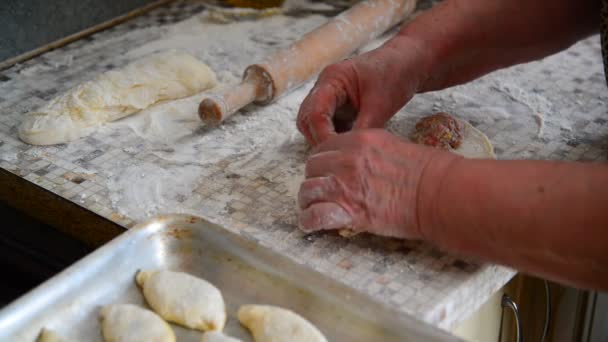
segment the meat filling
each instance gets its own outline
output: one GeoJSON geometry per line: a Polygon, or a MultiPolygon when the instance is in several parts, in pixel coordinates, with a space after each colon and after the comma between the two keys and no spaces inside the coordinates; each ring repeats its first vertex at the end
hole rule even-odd
{"type": "Polygon", "coordinates": [[[424,118],[417,122],[414,133],[411,138],[416,143],[446,149],[456,149],[461,145],[463,137],[463,124],[447,113],[444,112],[440,112],[424,118]]]}

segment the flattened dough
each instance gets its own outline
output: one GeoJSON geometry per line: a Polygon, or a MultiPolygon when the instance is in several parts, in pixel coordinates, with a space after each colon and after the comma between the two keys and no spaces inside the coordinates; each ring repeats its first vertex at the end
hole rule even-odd
{"type": "Polygon", "coordinates": [[[238,311],[238,318],[240,322],[250,330],[256,342],[283,342],[287,341],[294,342],[327,342],[327,340],[321,332],[313,325],[305,319],[292,311],[278,307],[265,305],[244,305],[238,311]]]}
{"type": "Polygon", "coordinates": [[[143,291],[144,296],[149,305],[162,317],[167,321],[174,322],[189,328],[207,331],[212,330],[222,331],[226,321],[226,313],[224,301],[220,291],[209,282],[186,273],[163,270],[158,271],[141,271],[137,273],[136,280],[143,291]]]}
{"type": "Polygon", "coordinates": [[[496,159],[493,146],[487,136],[468,122],[463,120],[458,120],[464,125],[464,131],[462,143],[457,149],[452,149],[451,151],[466,158],[478,159],[479,158],[496,159]]]}
{"type": "Polygon", "coordinates": [[[230,336],[224,335],[223,333],[216,331],[208,331],[210,332],[206,332],[202,335],[201,342],[242,342],[241,340],[230,336]]]}
{"type": "Polygon", "coordinates": [[[105,123],[125,117],[161,101],[178,99],[192,95],[212,87],[216,84],[215,74],[208,66],[187,53],[176,51],[168,51],[152,55],[128,65],[122,69],[108,71],[87,82],[80,85],[55,98],[40,108],[27,114],[21,124],[18,131],[20,139],[27,143],[35,145],[50,145],[68,142],[87,135],[105,123]]]}
{"type": "Polygon", "coordinates": [[[132,304],[119,304],[104,307],[101,311],[101,324],[103,337],[106,342],[175,342],[175,337],[174,333],[169,325],[157,315],[151,311],[144,309],[132,304]]]}
{"type": "Polygon", "coordinates": [[[54,331],[46,328],[43,328],[37,341],[40,342],[74,342],[73,340],[67,339],[61,336],[54,331]]]}

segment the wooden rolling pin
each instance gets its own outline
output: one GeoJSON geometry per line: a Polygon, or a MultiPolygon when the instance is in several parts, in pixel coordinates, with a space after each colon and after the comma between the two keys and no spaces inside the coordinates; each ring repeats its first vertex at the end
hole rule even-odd
{"type": "Polygon", "coordinates": [[[199,116],[206,124],[218,124],[243,107],[253,102],[257,104],[267,104],[285,92],[300,85],[318,73],[326,66],[348,56],[365,43],[376,37],[401,21],[415,9],[416,0],[367,0],[359,3],[318,28],[308,33],[304,37],[287,48],[273,53],[264,62],[247,67],[241,83],[236,87],[204,99],[199,106],[199,116]]]}

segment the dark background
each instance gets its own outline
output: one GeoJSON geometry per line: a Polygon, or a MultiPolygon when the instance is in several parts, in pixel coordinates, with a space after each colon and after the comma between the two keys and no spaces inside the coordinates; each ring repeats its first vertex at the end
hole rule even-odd
{"type": "Polygon", "coordinates": [[[146,4],[153,2],[152,0],[0,0],[0,61],[11,58],[57,40],[117,17],[146,4]]]}
{"type": "Polygon", "coordinates": [[[3,274],[0,280],[0,308],[4,306],[49,278],[90,253],[94,249],[32,218],[0,201],[0,268],[3,274]]]}

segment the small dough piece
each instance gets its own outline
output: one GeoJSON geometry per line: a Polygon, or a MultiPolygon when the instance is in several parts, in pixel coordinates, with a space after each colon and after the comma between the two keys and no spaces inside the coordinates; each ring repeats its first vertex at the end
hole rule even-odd
{"type": "Polygon", "coordinates": [[[295,342],[328,342],[324,336],[315,326],[299,315],[289,310],[278,307],[265,305],[243,305],[238,311],[237,315],[240,322],[250,330],[254,338],[255,342],[282,342],[286,341],[295,342]]]}
{"type": "Polygon", "coordinates": [[[132,304],[118,304],[104,307],[101,311],[101,324],[103,337],[106,342],[175,342],[175,336],[173,331],[169,325],[157,315],[151,311],[132,304]]]}
{"type": "Polygon", "coordinates": [[[40,108],[27,114],[18,129],[19,136],[22,141],[35,145],[50,145],[68,142],[90,134],[98,127],[104,124],[124,117],[146,108],[160,101],[177,99],[189,96],[210,88],[216,84],[216,76],[208,66],[189,54],[177,51],[168,51],[152,55],[132,63],[121,69],[108,71],[87,82],[80,85],[55,98],[40,108]]]}
{"type": "Polygon", "coordinates": [[[226,313],[224,301],[220,291],[209,282],[186,273],[163,270],[158,271],[139,271],[136,276],[136,281],[142,289],[145,298],[149,305],[162,317],[167,321],[174,322],[189,328],[207,331],[211,330],[222,331],[226,321],[226,313]]]}
{"type": "Polygon", "coordinates": [[[61,336],[51,329],[43,328],[41,332],[37,341],[40,342],[74,342],[73,340],[67,339],[61,336]]]}
{"type": "Polygon", "coordinates": [[[242,342],[241,340],[230,336],[224,335],[223,333],[216,331],[208,331],[210,332],[206,332],[202,335],[201,342],[242,342]]]}

